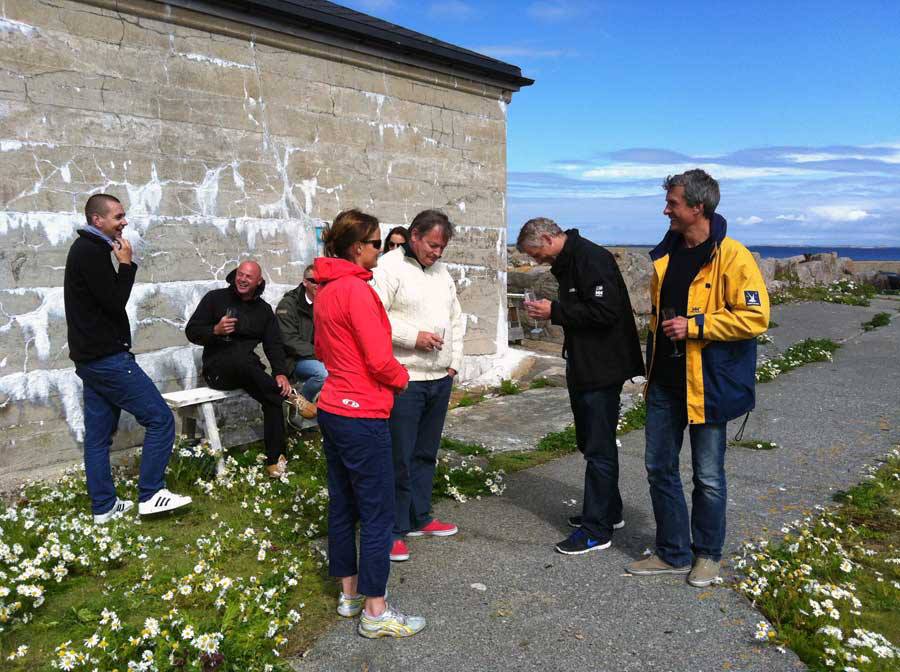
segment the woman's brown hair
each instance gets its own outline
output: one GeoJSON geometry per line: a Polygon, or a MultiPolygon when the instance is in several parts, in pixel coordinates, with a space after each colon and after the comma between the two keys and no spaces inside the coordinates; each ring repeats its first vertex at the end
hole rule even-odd
{"type": "Polygon", "coordinates": [[[378,219],[357,209],[341,211],[323,234],[323,240],[325,248],[325,256],[341,258],[349,260],[349,251],[352,245],[368,239],[373,232],[380,228],[378,219]]]}

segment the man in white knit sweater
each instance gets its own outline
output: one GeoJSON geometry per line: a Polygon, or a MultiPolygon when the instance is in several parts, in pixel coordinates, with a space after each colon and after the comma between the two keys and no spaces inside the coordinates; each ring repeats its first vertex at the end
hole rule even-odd
{"type": "Polygon", "coordinates": [[[409,560],[409,551],[404,538],[426,535],[449,536],[459,531],[455,525],[434,519],[430,514],[432,490],[438,449],[449,402],[453,379],[462,364],[465,324],[458,299],[455,284],[444,263],[439,261],[453,234],[453,227],[447,216],[437,210],[426,210],[416,215],[409,227],[410,241],[382,256],[374,272],[375,288],[385,306],[391,323],[394,355],[410,372],[409,388],[396,397],[390,420],[394,461],[395,497],[396,514],[391,561],[409,560]]]}

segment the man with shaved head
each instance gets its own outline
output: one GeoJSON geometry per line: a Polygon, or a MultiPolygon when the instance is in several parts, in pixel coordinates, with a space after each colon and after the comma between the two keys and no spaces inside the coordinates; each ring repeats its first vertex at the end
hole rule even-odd
{"type": "Polygon", "coordinates": [[[143,516],[180,508],[191,502],[191,498],[170,492],[165,486],[165,475],[175,436],[173,416],[153,382],[140,367],[131,351],[131,328],[126,309],[137,271],[131,244],[122,236],[127,223],[122,203],[112,195],[99,193],[91,196],[85,204],[86,225],[78,231],[67,257],[64,280],[64,296],[69,355],[75,365],[75,373],[82,380],[84,408],[84,453],[85,475],[95,523],[104,524],[134,508],[133,501],[118,499],[110,465],[110,448],[123,409],[134,416],[145,431],[138,486],[138,511],[143,516]]]}
{"type": "Polygon", "coordinates": [[[243,389],[263,406],[267,472],[271,478],[280,478],[286,471],[282,402],[291,392],[281,333],[272,307],[261,298],[266,284],[258,262],[246,260],[226,276],[228,287],[208,292],[201,300],[186,326],[186,335],[191,342],[204,347],[202,359],[203,374],[210,387],[223,390],[243,389]],[[261,343],[271,368],[271,376],[265,369],[254,349],[261,343]]]}

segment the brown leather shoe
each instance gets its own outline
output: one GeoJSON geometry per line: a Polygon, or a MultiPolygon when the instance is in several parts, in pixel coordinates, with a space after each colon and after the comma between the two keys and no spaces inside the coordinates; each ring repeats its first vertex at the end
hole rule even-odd
{"type": "Polygon", "coordinates": [[[317,416],[317,408],[316,404],[308,400],[295,390],[292,391],[287,400],[299,413],[304,419],[311,419],[317,416]]]}

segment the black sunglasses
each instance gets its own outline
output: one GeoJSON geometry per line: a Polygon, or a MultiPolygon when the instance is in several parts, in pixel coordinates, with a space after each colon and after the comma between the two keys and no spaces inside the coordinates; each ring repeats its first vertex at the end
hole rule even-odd
{"type": "Polygon", "coordinates": [[[401,246],[403,244],[393,241],[389,241],[387,244],[387,249],[390,250],[394,249],[401,246]]]}
{"type": "Polygon", "coordinates": [[[369,239],[367,240],[359,241],[365,244],[371,244],[376,250],[380,250],[382,245],[382,239],[369,239]]]}

